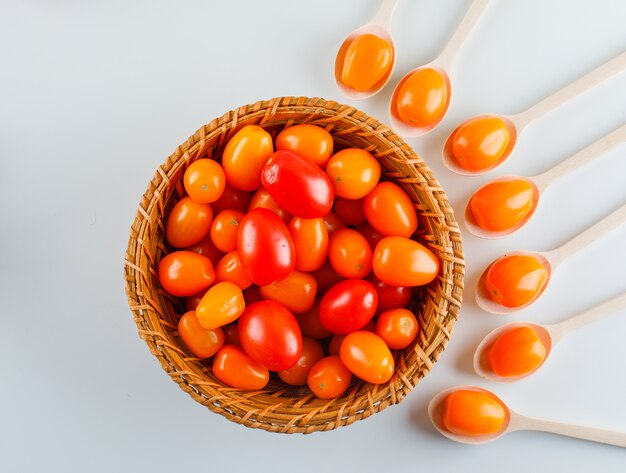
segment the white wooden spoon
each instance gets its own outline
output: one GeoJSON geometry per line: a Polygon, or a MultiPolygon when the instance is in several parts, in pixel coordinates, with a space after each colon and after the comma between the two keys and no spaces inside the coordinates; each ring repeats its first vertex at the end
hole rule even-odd
{"type": "Polygon", "coordinates": [[[335,62],[335,81],[338,88],[342,95],[349,99],[356,100],[364,99],[372,96],[379,92],[387,83],[395,66],[396,58],[395,46],[391,34],[391,22],[394,12],[399,0],[383,0],[383,1],[376,15],[366,24],[358,28],[348,35],[340,47],[337,54],[335,62]],[[370,90],[366,91],[359,91],[345,85],[341,80],[344,59],[346,51],[354,39],[365,34],[373,34],[386,41],[390,44],[393,51],[392,65],[384,78],[370,90]]]}
{"type": "Polygon", "coordinates": [[[626,308],[626,292],[614,298],[577,315],[555,324],[549,324],[543,325],[530,322],[516,322],[503,325],[488,333],[479,344],[474,354],[473,363],[475,373],[484,378],[490,380],[510,383],[524,378],[537,371],[545,363],[555,344],[568,334],[582,327],[595,322],[626,308]],[[499,336],[509,331],[521,327],[528,327],[534,330],[545,348],[546,352],[544,359],[534,370],[518,376],[504,377],[494,372],[489,363],[489,352],[493,344],[499,336]]]}
{"type": "Polygon", "coordinates": [[[455,32],[439,56],[429,63],[413,69],[404,76],[395,87],[394,92],[389,103],[389,119],[392,126],[397,133],[404,137],[416,137],[432,131],[441,121],[447,112],[450,103],[451,95],[451,83],[450,76],[454,60],[459,50],[478,22],[489,3],[490,0],[474,0],[467,11],[465,16],[455,32]],[[397,95],[400,89],[406,80],[417,71],[426,68],[430,68],[434,69],[442,75],[446,82],[448,91],[447,96],[447,102],[441,115],[436,122],[424,128],[413,126],[401,120],[395,112],[397,95]]]}
{"type": "Polygon", "coordinates": [[[527,110],[517,114],[508,116],[492,114],[487,114],[472,118],[494,117],[502,119],[510,134],[510,140],[507,147],[499,160],[490,167],[479,171],[469,171],[459,166],[452,152],[452,141],[459,128],[469,121],[464,122],[451,133],[444,145],[442,157],[444,164],[452,171],[459,174],[472,176],[484,174],[498,166],[509,156],[524,129],[533,122],[587,91],[626,70],[626,52],[624,52],[567,86],[549,96],[527,110]]]}
{"type": "Polygon", "coordinates": [[[559,247],[550,251],[544,252],[520,251],[507,254],[491,263],[483,272],[476,285],[476,302],[485,311],[496,314],[507,314],[519,311],[533,303],[545,292],[554,271],[563,261],[618,227],[626,221],[626,204],[621,207],[600,221],[559,247]],[[490,267],[497,261],[508,256],[521,255],[535,257],[548,272],[548,280],[541,290],[527,303],[519,307],[512,308],[499,304],[490,298],[485,287],[485,279],[490,267]]]}
{"type": "Polygon", "coordinates": [[[508,433],[523,430],[540,431],[621,447],[626,447],[626,433],[607,430],[524,416],[510,409],[500,398],[490,391],[474,386],[458,386],[443,391],[434,396],[428,407],[428,414],[433,425],[441,434],[450,439],[462,443],[474,445],[484,444],[499,438],[508,433]],[[453,434],[446,429],[442,421],[442,410],[444,401],[448,395],[459,390],[469,390],[483,393],[489,395],[505,409],[505,418],[502,428],[494,434],[478,436],[462,435],[453,434]]]}
{"type": "Polygon", "coordinates": [[[466,207],[464,216],[467,229],[476,236],[487,239],[493,239],[505,237],[517,231],[527,223],[535,212],[540,196],[548,186],[562,177],[590,163],[626,141],[626,123],[620,127],[572,156],[544,173],[532,177],[516,176],[504,176],[489,182],[477,190],[474,195],[486,186],[495,182],[501,182],[522,180],[526,181],[531,185],[533,190],[532,207],[526,216],[514,226],[504,231],[491,231],[478,226],[471,210],[470,199],[466,207]]]}

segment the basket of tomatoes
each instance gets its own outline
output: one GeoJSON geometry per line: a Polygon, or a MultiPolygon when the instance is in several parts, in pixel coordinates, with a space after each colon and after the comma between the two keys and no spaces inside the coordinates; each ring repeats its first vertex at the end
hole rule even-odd
{"type": "Polygon", "coordinates": [[[200,128],[159,167],[141,201],[131,232],[125,260],[126,292],[139,332],[170,377],[197,401],[229,419],[250,427],[286,433],[330,430],[367,417],[401,401],[432,368],[449,341],[461,305],[464,269],[461,235],[445,193],[420,157],[385,125],[352,107],[319,98],[281,97],[238,108],[200,128]]]}

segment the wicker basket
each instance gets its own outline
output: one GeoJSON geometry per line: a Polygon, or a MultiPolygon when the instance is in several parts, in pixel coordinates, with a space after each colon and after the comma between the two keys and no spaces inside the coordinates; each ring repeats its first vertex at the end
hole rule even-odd
{"type": "Polygon", "coordinates": [[[296,97],[281,97],[241,107],[230,112],[202,127],[175,151],[157,171],[142,199],[131,232],[125,260],[125,274],[127,294],[140,337],[144,339],[165,370],[180,387],[201,404],[233,421],[250,427],[285,433],[306,433],[329,430],[363,419],[401,401],[433,366],[448,343],[462,300],[464,269],[461,235],[445,193],[420,157],[385,125],[352,107],[318,98],[296,97]],[[243,125],[258,124],[274,135],[284,127],[303,122],[319,125],[332,133],[336,148],[357,147],[367,149],[380,161],[385,175],[401,185],[415,203],[419,220],[418,237],[442,260],[441,274],[432,284],[417,291],[412,307],[420,322],[421,328],[415,343],[396,355],[396,371],[388,384],[376,385],[355,381],[342,397],[331,400],[318,399],[306,388],[289,387],[274,378],[262,391],[242,391],[225,386],[211,374],[211,363],[193,357],[182,342],[176,330],[178,317],[185,310],[160,289],[156,275],[156,265],[166,250],[164,243],[164,216],[182,194],[182,176],[187,166],[196,159],[204,157],[219,159],[226,142],[243,125]]]}

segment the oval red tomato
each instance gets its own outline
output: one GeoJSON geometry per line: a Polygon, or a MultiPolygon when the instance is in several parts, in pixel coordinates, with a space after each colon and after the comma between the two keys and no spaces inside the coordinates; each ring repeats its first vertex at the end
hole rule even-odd
{"type": "Polygon", "coordinates": [[[375,289],[369,282],[359,279],[349,279],[332,286],[323,297],[320,304],[320,321],[325,328],[335,334],[347,334],[363,328],[373,317],[377,309],[378,297],[375,289]]]}
{"type": "Polygon", "coordinates": [[[404,308],[408,306],[411,300],[413,294],[413,290],[411,287],[399,286],[392,286],[380,280],[372,273],[367,277],[367,281],[371,283],[375,288],[378,295],[378,311],[381,312],[398,308],[404,308]]]}

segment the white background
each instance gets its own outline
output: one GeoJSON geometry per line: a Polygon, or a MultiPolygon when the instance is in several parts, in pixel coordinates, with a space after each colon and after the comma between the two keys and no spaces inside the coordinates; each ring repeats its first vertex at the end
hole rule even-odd
{"type": "MultiPolygon", "coordinates": [[[[333,57],[344,36],[371,17],[379,4],[376,0],[275,1],[144,1],[0,0],[0,471],[331,471],[599,471],[625,471],[626,452],[617,448],[537,433],[516,433],[483,447],[460,446],[438,435],[426,420],[425,406],[434,393],[455,384],[477,384],[494,390],[521,412],[626,432],[626,312],[574,334],[557,347],[546,366],[533,377],[512,386],[481,382],[469,369],[472,350],[485,332],[508,320],[558,321],[626,290],[626,228],[620,229],[561,266],[541,301],[521,314],[503,319],[480,311],[473,301],[473,284],[485,265],[505,251],[517,249],[548,250],[569,238],[626,201],[626,151],[623,147],[548,189],[532,222],[517,234],[501,241],[482,241],[464,232],[467,273],[465,301],[452,341],[435,368],[403,403],[349,427],[309,436],[272,434],[240,427],[194,402],[172,382],[138,337],[124,293],[123,257],[136,206],[156,167],[199,126],[237,106],[280,95],[307,95],[342,100],[333,83],[333,57]]],[[[528,128],[509,162],[490,175],[472,179],[453,175],[439,162],[442,140],[463,119],[482,112],[516,113],[626,49],[626,1],[495,0],[459,56],[453,76],[454,99],[444,124],[429,136],[407,141],[423,156],[445,188],[459,216],[471,191],[492,177],[505,173],[538,174],[626,121],[626,76],[620,76],[528,128]]],[[[470,2],[466,0],[403,0],[393,22],[398,59],[391,85],[413,66],[426,63],[440,51],[470,2]]],[[[385,122],[390,86],[375,98],[356,104],[385,122]]]]}

